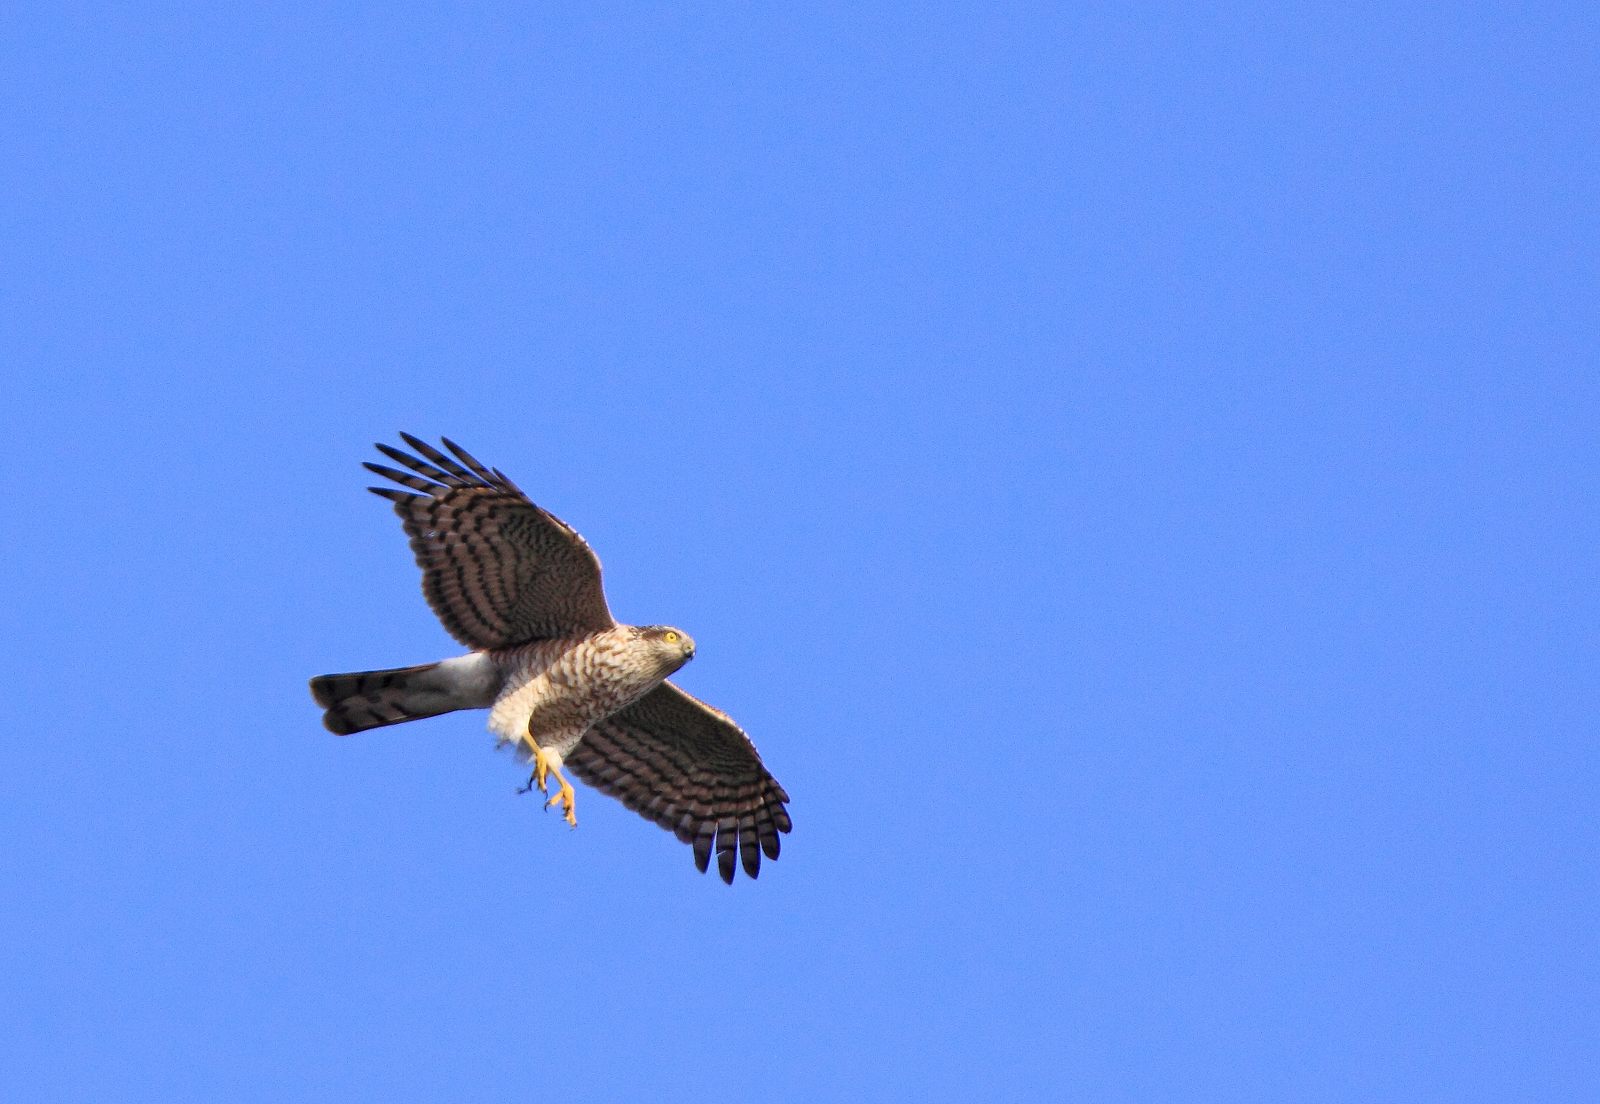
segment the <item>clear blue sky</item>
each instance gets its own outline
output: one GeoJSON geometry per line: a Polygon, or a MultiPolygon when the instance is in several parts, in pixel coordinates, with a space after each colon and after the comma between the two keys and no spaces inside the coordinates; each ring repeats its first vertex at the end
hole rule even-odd
{"type": "Polygon", "coordinates": [[[1591,5],[1010,6],[473,5],[20,5],[0,32],[0,361],[6,441],[4,770],[0,772],[0,1097],[34,1101],[956,1100],[1577,1102],[1600,1092],[1596,865],[1600,258],[1600,24],[1591,5]],[[357,465],[399,430],[457,438],[582,530],[601,553],[618,616],[687,627],[701,647],[680,681],[738,718],[793,797],[794,833],[757,882],[724,887],[669,836],[588,789],[576,833],[512,792],[524,777],[469,713],[341,740],[322,731],[304,683],[312,673],[423,662],[459,651],[426,610],[399,526],[357,465]]]}

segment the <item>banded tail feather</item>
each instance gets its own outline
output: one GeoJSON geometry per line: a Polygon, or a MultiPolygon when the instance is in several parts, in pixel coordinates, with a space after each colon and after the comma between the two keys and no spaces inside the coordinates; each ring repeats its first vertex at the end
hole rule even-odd
{"type": "Polygon", "coordinates": [[[395,669],[323,675],[310,680],[310,690],[317,704],[325,708],[323,723],[330,732],[345,735],[464,709],[483,708],[492,703],[501,686],[501,676],[484,655],[474,654],[439,662],[395,669]]]}

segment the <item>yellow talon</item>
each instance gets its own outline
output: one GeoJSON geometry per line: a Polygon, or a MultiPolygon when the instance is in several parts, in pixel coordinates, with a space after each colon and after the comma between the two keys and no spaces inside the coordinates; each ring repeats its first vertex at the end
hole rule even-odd
{"type": "Polygon", "coordinates": [[[559,792],[546,803],[546,808],[559,805],[564,811],[565,819],[570,826],[575,828],[577,824],[575,814],[575,791],[559,771],[555,770],[555,774],[560,786],[559,792]]]}
{"type": "Polygon", "coordinates": [[[547,774],[551,767],[551,763],[544,750],[529,737],[529,745],[534,765],[534,770],[527,784],[519,789],[518,793],[528,793],[536,786],[543,793],[548,793],[547,780],[547,774]]]}
{"type": "Polygon", "coordinates": [[[546,802],[545,809],[559,805],[564,813],[564,818],[570,826],[576,828],[575,805],[575,791],[559,770],[557,757],[540,746],[530,733],[527,738],[533,754],[534,772],[529,784],[522,792],[526,792],[536,785],[542,793],[548,793],[547,777],[553,774],[559,785],[559,791],[546,802]]]}

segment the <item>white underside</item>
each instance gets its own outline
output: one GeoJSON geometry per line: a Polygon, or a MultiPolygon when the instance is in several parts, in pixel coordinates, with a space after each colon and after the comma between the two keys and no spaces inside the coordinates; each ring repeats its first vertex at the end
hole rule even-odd
{"type": "Polygon", "coordinates": [[[441,661],[436,665],[436,671],[447,678],[454,692],[461,698],[481,703],[478,707],[491,705],[502,680],[501,672],[489,655],[483,652],[473,652],[441,661]]]}
{"type": "MultiPolygon", "coordinates": [[[[631,703],[659,683],[669,669],[648,649],[661,646],[640,641],[630,627],[620,626],[578,641],[543,641],[489,655],[462,657],[488,664],[498,693],[489,704],[488,729],[504,744],[517,744],[530,752],[535,745],[560,763],[577,745],[591,724],[631,703]]],[[[463,663],[463,673],[476,678],[481,668],[463,663]]]]}
{"type": "MultiPolygon", "coordinates": [[[[539,709],[558,695],[548,678],[545,667],[534,660],[507,676],[505,687],[491,705],[487,726],[501,744],[522,744],[530,754],[535,745],[530,733],[530,720],[539,709]]],[[[538,745],[557,768],[562,764],[564,757],[581,738],[586,726],[575,731],[550,730],[538,732],[538,745]]]]}

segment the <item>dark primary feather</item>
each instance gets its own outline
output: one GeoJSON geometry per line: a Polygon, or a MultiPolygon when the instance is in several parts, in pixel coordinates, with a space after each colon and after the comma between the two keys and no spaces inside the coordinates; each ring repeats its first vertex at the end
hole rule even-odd
{"type": "Polygon", "coordinates": [[[761,857],[778,858],[780,834],[791,831],[787,794],[766,769],[745,733],[731,719],[670,683],[664,683],[632,705],[593,726],[565,761],[580,779],[675,834],[692,847],[697,868],[704,873],[715,850],[720,877],[732,884],[736,858],[751,879],[758,875],[761,857]]]}
{"type": "Polygon", "coordinates": [[[376,486],[368,489],[394,503],[423,574],[423,593],[446,629],[458,640],[472,648],[504,648],[533,640],[582,635],[614,626],[603,595],[598,558],[573,528],[531,502],[511,481],[446,438],[442,441],[450,456],[410,434],[400,434],[417,455],[380,443],[377,449],[407,471],[369,462],[363,466],[407,490],[376,486]]]}

